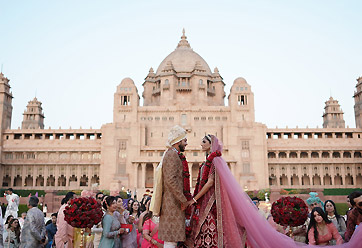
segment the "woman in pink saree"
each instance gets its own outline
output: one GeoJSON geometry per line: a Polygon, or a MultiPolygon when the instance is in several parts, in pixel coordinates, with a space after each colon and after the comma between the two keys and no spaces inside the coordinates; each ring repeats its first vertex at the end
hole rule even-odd
{"type": "MultiPolygon", "coordinates": [[[[290,248],[299,247],[316,247],[311,245],[296,242],[289,237],[276,231],[258,212],[258,210],[249,197],[244,191],[231,173],[229,168],[221,155],[222,149],[222,145],[216,137],[212,135],[207,135],[203,140],[201,145],[209,153],[206,160],[200,167],[199,174],[192,202],[191,232],[186,242],[187,247],[226,247],[230,248],[239,247],[244,248],[246,239],[249,246],[255,248],[275,248],[286,247],[290,248]],[[210,145],[209,151],[206,149],[208,140],[210,145]]],[[[360,224],[355,231],[350,241],[342,245],[332,246],[335,248],[348,248],[359,247],[362,242],[362,228],[360,224]]]]}

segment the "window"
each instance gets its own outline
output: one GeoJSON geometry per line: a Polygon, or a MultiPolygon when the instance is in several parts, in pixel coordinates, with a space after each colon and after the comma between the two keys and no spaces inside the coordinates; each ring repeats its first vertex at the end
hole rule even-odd
{"type": "Polygon", "coordinates": [[[169,80],[167,78],[165,81],[165,85],[169,85],[169,80]]]}
{"type": "Polygon", "coordinates": [[[126,96],[121,96],[121,105],[126,106],[130,106],[130,103],[131,99],[130,101],[131,96],[128,96],[124,95],[126,96]]]}
{"type": "Polygon", "coordinates": [[[187,115],[186,114],[182,114],[181,117],[181,125],[185,126],[186,124],[187,126],[187,115]]]}
{"type": "Polygon", "coordinates": [[[243,105],[247,105],[247,96],[245,95],[238,95],[238,105],[241,105],[239,106],[243,105]]]}
{"type": "Polygon", "coordinates": [[[121,140],[119,144],[120,144],[120,150],[126,150],[126,140],[121,140]]]}
{"type": "Polygon", "coordinates": [[[203,80],[201,78],[199,81],[199,85],[203,85],[203,80]]]}
{"type": "Polygon", "coordinates": [[[193,156],[198,156],[198,152],[193,152],[193,156]]]}
{"type": "Polygon", "coordinates": [[[250,173],[250,163],[243,163],[243,173],[250,173]]]}
{"type": "Polygon", "coordinates": [[[242,150],[249,150],[249,141],[242,141],[242,150]]]}

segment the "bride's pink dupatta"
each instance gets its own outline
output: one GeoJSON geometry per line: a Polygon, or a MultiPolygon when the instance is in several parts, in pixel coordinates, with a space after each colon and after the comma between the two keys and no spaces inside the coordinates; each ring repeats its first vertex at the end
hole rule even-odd
{"type": "MultiPolygon", "coordinates": [[[[278,232],[259,214],[257,209],[247,194],[243,190],[230,171],[225,161],[222,157],[215,157],[213,161],[216,172],[216,180],[219,179],[220,191],[222,205],[221,208],[222,214],[223,242],[224,242],[223,247],[228,247],[232,248],[237,247],[243,247],[243,236],[246,230],[247,241],[250,246],[254,248],[278,248],[309,247],[317,247],[312,245],[308,245],[296,242],[287,236],[278,232]]],[[[361,224],[355,231],[350,241],[347,243],[340,245],[332,246],[335,248],[351,248],[362,247],[362,229],[361,224]]],[[[215,136],[212,143],[212,151],[222,151],[222,145],[215,136]]]]}

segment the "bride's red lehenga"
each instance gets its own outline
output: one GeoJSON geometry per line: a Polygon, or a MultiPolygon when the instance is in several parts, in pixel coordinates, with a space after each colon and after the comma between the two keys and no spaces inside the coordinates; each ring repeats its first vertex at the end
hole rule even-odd
{"type": "MultiPolygon", "coordinates": [[[[207,160],[200,168],[198,179],[198,185],[195,189],[194,196],[201,190],[209,178],[214,177],[214,185],[197,201],[197,205],[192,205],[193,209],[193,213],[191,219],[191,233],[187,239],[186,243],[187,247],[214,247],[241,248],[245,247],[245,241],[246,237],[249,246],[255,248],[275,248],[286,247],[290,248],[305,247],[316,247],[311,245],[296,242],[289,237],[276,231],[258,212],[257,208],[235,179],[223,158],[219,155],[212,159],[210,168],[205,167],[207,160]]],[[[360,247],[362,243],[362,226],[359,225],[348,243],[340,245],[332,246],[335,248],[349,248],[360,247]]],[[[211,154],[218,155],[214,152],[222,153],[222,145],[215,136],[212,136],[211,149],[211,154]]]]}
{"type": "Polygon", "coordinates": [[[227,197],[222,197],[222,192],[223,188],[220,184],[220,179],[218,173],[215,169],[214,158],[221,158],[222,147],[215,136],[211,136],[211,154],[209,154],[205,162],[202,163],[200,167],[196,185],[195,186],[194,197],[198,194],[205,185],[207,181],[213,179],[214,183],[212,187],[192,206],[191,227],[191,233],[186,243],[187,243],[188,247],[203,247],[207,248],[228,247],[244,247],[246,235],[243,228],[238,227],[235,221],[233,221],[234,216],[231,214],[227,214],[227,208],[223,210],[222,206],[230,206],[230,202],[227,197]],[[223,226],[229,226],[232,234],[236,235],[231,239],[229,235],[224,235],[224,230],[223,226]]]}
{"type": "MultiPolygon", "coordinates": [[[[194,247],[218,247],[217,213],[216,202],[216,194],[220,192],[215,192],[215,187],[211,187],[199,200],[195,206],[195,210],[192,216],[191,226],[192,228],[192,237],[194,237],[194,247]]],[[[204,175],[208,179],[212,178],[215,182],[215,169],[213,163],[209,168],[205,161],[200,167],[199,174],[194,194],[194,198],[204,185],[201,181],[200,175],[204,175]]]]}

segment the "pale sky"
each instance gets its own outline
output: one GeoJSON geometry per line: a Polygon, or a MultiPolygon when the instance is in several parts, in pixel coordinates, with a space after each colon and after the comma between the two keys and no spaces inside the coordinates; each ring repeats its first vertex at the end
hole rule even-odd
{"type": "Polygon", "coordinates": [[[206,60],[212,70],[217,66],[226,84],[226,104],[232,82],[238,77],[246,78],[255,96],[256,121],[266,124],[269,128],[280,127],[321,127],[325,102],[331,96],[338,100],[345,114],[346,126],[355,127],[353,100],[357,77],[362,76],[362,1],[305,0],[295,1],[260,0],[252,1],[190,1],[112,0],[102,1],[80,0],[46,1],[34,0],[12,1],[0,0],[0,62],[3,66],[3,72],[10,80],[13,96],[13,109],[12,128],[16,129],[21,126],[22,116],[28,101],[36,96],[43,104],[46,128],[80,128],[100,128],[102,124],[112,122],[113,108],[113,95],[122,79],[128,77],[133,78],[141,97],[143,90],[142,84],[151,66],[156,70],[164,58],[175,49],[184,28],[192,48],[206,60]]]}

